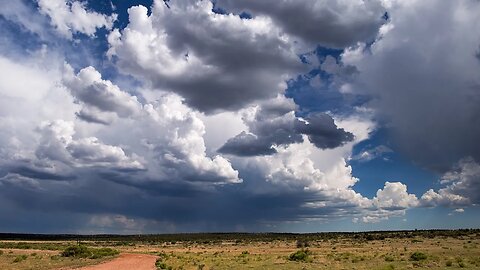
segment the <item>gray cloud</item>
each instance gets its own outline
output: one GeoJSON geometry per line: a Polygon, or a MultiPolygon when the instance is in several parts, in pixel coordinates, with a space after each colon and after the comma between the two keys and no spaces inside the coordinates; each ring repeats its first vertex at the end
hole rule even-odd
{"type": "Polygon", "coordinates": [[[245,0],[216,0],[218,6],[228,11],[237,13],[246,12],[254,16],[259,15],[268,16],[287,33],[298,38],[302,41],[315,45],[321,45],[326,47],[341,48],[356,44],[358,42],[365,42],[374,40],[379,28],[385,21],[382,17],[385,11],[380,1],[373,0],[365,1],[352,1],[324,0],[320,1],[310,0],[303,0],[299,1],[291,0],[269,0],[265,1],[245,0]]]}
{"type": "Polygon", "coordinates": [[[480,145],[478,141],[480,134],[480,77],[480,63],[474,54],[478,51],[480,34],[469,30],[480,26],[478,19],[480,5],[478,1],[465,0],[453,2],[429,1],[414,1],[411,5],[394,0],[390,12],[391,21],[382,29],[378,38],[369,49],[361,46],[352,48],[343,54],[343,63],[350,65],[355,65],[359,72],[355,81],[354,91],[374,97],[370,104],[381,121],[385,122],[394,143],[394,147],[420,165],[442,173],[450,169],[452,165],[461,159],[470,156],[480,161],[480,145]],[[463,14],[459,21],[457,14],[463,14]]]}
{"type": "Polygon", "coordinates": [[[189,105],[205,112],[212,112],[220,110],[237,110],[255,101],[274,97],[286,88],[285,81],[306,68],[300,62],[291,39],[266,18],[246,20],[237,16],[216,14],[212,12],[212,4],[208,1],[170,2],[170,9],[161,1],[155,1],[152,14],[147,17],[147,9],[142,6],[129,8],[130,22],[126,29],[113,31],[109,37],[110,50],[107,55],[114,56],[121,71],[135,76],[149,83],[155,88],[176,92],[182,96],[189,105]]]}
{"type": "Polygon", "coordinates": [[[90,122],[104,124],[108,124],[112,122],[115,114],[119,117],[128,117],[139,113],[141,109],[142,105],[138,102],[137,97],[124,92],[117,86],[108,81],[102,80],[100,73],[90,66],[79,71],[78,74],[74,74],[72,67],[66,64],[64,68],[63,83],[70,91],[72,95],[83,107],[76,115],[81,119],[90,122]]]}
{"type": "Polygon", "coordinates": [[[452,207],[475,205],[480,204],[480,165],[471,158],[465,158],[460,161],[449,171],[443,175],[440,182],[444,186],[437,191],[430,189],[421,196],[423,206],[435,206],[440,205],[452,207]]]}
{"type": "Polygon", "coordinates": [[[285,146],[294,143],[299,143],[303,142],[303,135],[307,136],[310,142],[320,149],[326,149],[339,147],[347,142],[352,141],[354,137],[352,133],[347,132],[343,129],[336,126],[332,117],[324,113],[312,113],[302,118],[296,117],[293,110],[295,107],[293,101],[280,96],[270,101],[266,101],[259,106],[252,119],[244,119],[250,133],[243,132],[228,140],[218,151],[222,153],[244,156],[269,155],[277,153],[274,146],[285,146]]]}

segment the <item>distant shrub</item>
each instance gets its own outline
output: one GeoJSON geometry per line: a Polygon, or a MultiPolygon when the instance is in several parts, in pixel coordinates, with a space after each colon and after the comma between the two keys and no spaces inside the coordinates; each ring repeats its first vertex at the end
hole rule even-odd
{"type": "Polygon", "coordinates": [[[384,259],[385,259],[385,261],[389,262],[393,262],[394,261],[394,257],[389,255],[386,255],[384,259]]]}
{"type": "Polygon", "coordinates": [[[448,267],[450,267],[454,264],[453,263],[451,260],[447,260],[449,261],[446,261],[445,265],[448,267]]]}
{"type": "Polygon", "coordinates": [[[37,253],[32,253],[29,255],[33,257],[37,256],[37,253]]]}
{"type": "Polygon", "coordinates": [[[414,261],[418,261],[425,260],[427,259],[427,255],[421,252],[415,252],[411,254],[410,259],[410,260],[414,261]]]}
{"type": "Polygon", "coordinates": [[[309,258],[310,252],[311,251],[302,249],[290,254],[289,259],[291,261],[307,261],[309,258]]]}
{"type": "Polygon", "coordinates": [[[25,260],[29,257],[26,255],[21,255],[17,256],[14,260],[13,263],[17,263],[25,260]]]}
{"type": "Polygon", "coordinates": [[[105,257],[110,256],[114,256],[119,254],[120,253],[116,250],[109,248],[92,249],[82,245],[78,245],[76,246],[70,246],[65,249],[61,254],[62,257],[88,258],[92,259],[96,259],[105,257]]]}
{"type": "Polygon", "coordinates": [[[299,248],[306,248],[310,246],[310,244],[308,240],[302,239],[300,239],[296,241],[296,247],[299,248]]]}
{"type": "Polygon", "coordinates": [[[0,255],[3,255],[4,251],[3,253],[3,250],[0,250],[0,255]]]}
{"type": "Polygon", "coordinates": [[[458,265],[460,268],[465,268],[466,266],[467,265],[463,262],[459,262],[458,265]]]}

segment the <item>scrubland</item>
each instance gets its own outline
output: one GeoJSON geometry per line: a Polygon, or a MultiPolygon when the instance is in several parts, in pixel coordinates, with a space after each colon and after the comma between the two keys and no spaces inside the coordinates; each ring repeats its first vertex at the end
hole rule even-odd
{"type": "Polygon", "coordinates": [[[459,230],[455,231],[411,231],[389,232],[346,233],[292,234],[200,234],[114,236],[113,235],[85,236],[0,235],[0,269],[72,269],[95,264],[113,259],[121,253],[141,253],[154,255],[158,257],[156,264],[157,269],[190,269],[194,270],[205,269],[331,269],[480,269],[480,230],[459,230]]]}

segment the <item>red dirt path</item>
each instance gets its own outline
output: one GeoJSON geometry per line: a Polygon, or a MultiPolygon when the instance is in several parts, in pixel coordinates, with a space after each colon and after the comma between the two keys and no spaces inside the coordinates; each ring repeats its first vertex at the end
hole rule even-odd
{"type": "Polygon", "coordinates": [[[98,265],[85,267],[81,268],[78,268],[78,270],[156,270],[155,263],[157,256],[152,255],[140,254],[122,253],[119,257],[107,262],[98,265]]]}

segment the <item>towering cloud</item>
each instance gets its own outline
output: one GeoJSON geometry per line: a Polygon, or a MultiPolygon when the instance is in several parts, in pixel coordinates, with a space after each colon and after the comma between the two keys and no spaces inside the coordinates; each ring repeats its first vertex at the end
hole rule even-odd
{"type": "Polygon", "coordinates": [[[310,45],[319,45],[327,47],[342,48],[353,45],[357,42],[366,42],[374,40],[379,28],[385,21],[384,14],[385,10],[380,1],[374,0],[365,1],[361,0],[323,0],[319,1],[313,0],[282,0],[278,1],[274,0],[261,1],[249,0],[217,0],[216,2],[219,7],[224,8],[228,11],[233,11],[240,14],[245,12],[254,18],[258,16],[267,16],[273,20],[285,32],[310,45]]]}
{"type": "Polygon", "coordinates": [[[130,24],[123,30],[114,29],[109,38],[110,48],[108,54],[115,57],[121,70],[147,82],[154,88],[171,91],[180,94],[188,104],[204,112],[212,112],[220,110],[237,110],[255,101],[274,97],[286,88],[285,81],[301,70],[302,66],[290,37],[283,33],[268,17],[260,17],[253,19],[244,19],[232,14],[217,14],[212,11],[213,5],[208,1],[169,2],[168,6],[162,1],[155,1],[151,15],[147,16],[147,10],[144,6],[130,7],[129,13],[130,24]]]}
{"type": "Polygon", "coordinates": [[[376,111],[381,119],[386,121],[396,143],[396,147],[413,160],[421,165],[443,173],[450,169],[454,163],[469,156],[480,161],[480,145],[478,141],[480,134],[480,106],[478,106],[480,99],[480,62],[478,56],[480,41],[480,33],[470,30],[480,27],[478,16],[480,9],[480,2],[471,0],[451,1],[428,1],[388,1],[390,18],[388,24],[383,26],[376,41],[368,48],[364,45],[354,46],[343,53],[342,59],[345,64],[354,65],[358,70],[355,91],[375,97],[370,104],[376,111]]]}

